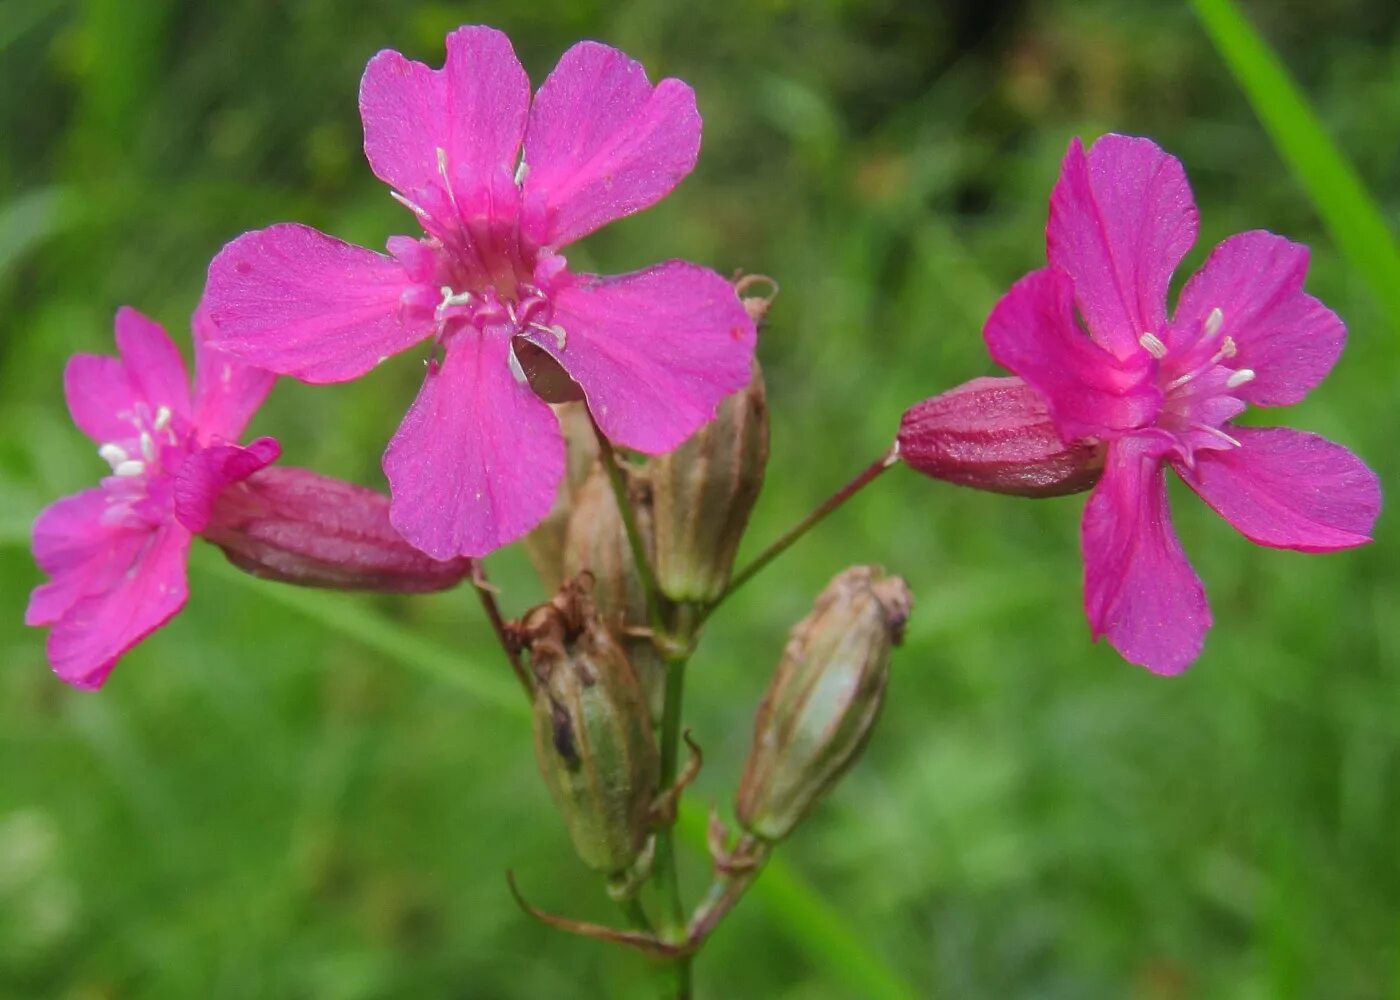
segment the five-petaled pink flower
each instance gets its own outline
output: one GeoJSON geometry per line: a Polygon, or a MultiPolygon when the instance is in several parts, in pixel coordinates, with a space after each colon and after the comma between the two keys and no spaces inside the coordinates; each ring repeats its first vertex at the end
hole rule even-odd
{"type": "Polygon", "coordinates": [[[719,400],[748,383],[756,329],[727,282],[711,270],[676,260],[615,278],[573,273],[557,251],[606,224],[656,203],[692,170],[698,153],[701,123],[691,88],[672,78],[651,86],[641,65],[605,45],[585,41],[567,51],[531,101],[528,80],[506,36],[486,27],[462,27],[446,37],[446,66],[436,71],[392,51],[379,52],[367,65],[359,93],[366,155],[373,171],[418,218],[427,238],[392,237],[387,257],[294,224],[277,225],[236,238],[211,262],[207,296],[219,348],[247,362],[311,382],[335,382],[362,376],[387,357],[431,337],[435,346],[423,387],[383,457],[392,495],[391,521],[404,537],[435,558],[484,554],[526,533],[550,511],[564,467],[564,446],[554,413],[532,389],[517,352],[547,353],[578,383],[603,434],[624,447],[654,454],[672,449],[713,416],[719,400]]]}
{"type": "Polygon", "coordinates": [[[82,354],[72,357],[65,371],[65,394],[75,424],[96,442],[112,473],[99,486],[59,500],[40,512],[32,530],[35,559],[52,580],[34,589],[26,613],[26,624],[52,626],[46,648],[53,669],[64,680],[83,689],[100,687],[121,655],[176,614],[187,598],[186,560],[193,533],[203,529],[222,490],[276,460],[280,448],[273,438],[260,438],[245,448],[234,443],[276,378],[209,351],[203,341],[208,324],[195,315],[196,378],[192,393],[181,353],[160,326],[129,307],[117,312],[115,327],[120,358],[82,354]]]}
{"type": "Polygon", "coordinates": [[[1220,244],[1182,290],[1174,316],[1167,316],[1166,299],[1171,276],[1197,236],[1197,211],[1181,164],[1149,140],[1107,134],[1086,153],[1078,139],[1071,143],[1051,199],[1046,246],[1049,266],[1020,279],[994,308],[983,332],[992,357],[1042,393],[1064,441],[1095,439],[1108,443],[1105,468],[1085,510],[1082,529],[1086,610],[1095,639],[1104,634],[1127,659],[1162,674],[1179,673],[1199,654],[1211,617],[1200,580],[1188,563],[1170,522],[1164,466],[1169,464],[1195,492],[1250,540],[1263,545],[1317,553],[1366,543],[1380,507],[1378,478],[1351,452],[1316,435],[1280,428],[1254,428],[1231,423],[1248,405],[1277,406],[1299,402],[1329,372],[1343,348],[1346,328],[1335,314],[1302,290],[1308,263],[1307,249],[1263,230],[1237,234],[1220,244]]]}

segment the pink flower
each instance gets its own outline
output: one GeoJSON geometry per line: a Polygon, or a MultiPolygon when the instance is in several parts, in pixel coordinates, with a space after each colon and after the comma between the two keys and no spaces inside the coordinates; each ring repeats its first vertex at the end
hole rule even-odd
{"type": "Polygon", "coordinates": [[[100,446],[98,450],[113,472],[97,487],[59,500],[40,513],[32,529],[36,562],[53,579],[33,590],[26,614],[26,624],[51,627],[46,650],[55,672],[68,683],[84,688],[100,688],[120,656],[182,609],[187,596],[186,561],[192,535],[190,525],[204,521],[224,488],[276,460],[280,449],[274,438],[260,438],[244,449],[233,443],[269,390],[275,377],[208,352],[200,332],[208,325],[195,315],[196,378],[192,394],[181,354],[160,326],[131,308],[121,308],[114,322],[120,358],[82,354],[72,357],[65,372],[65,393],[74,422],[100,446]]]}
{"type": "Polygon", "coordinates": [[[1231,423],[1248,405],[1275,406],[1297,403],[1329,373],[1345,342],[1345,328],[1337,316],[1302,290],[1308,263],[1308,249],[1262,230],[1238,234],[1222,242],[1185,286],[1170,320],[1165,306],[1169,281],[1197,234],[1197,212],[1182,166],[1149,140],[1107,134],[1086,153],[1078,139],[1071,143],[1051,198],[1047,237],[1048,266],[1019,280],[994,308],[983,333],[992,356],[1042,393],[1062,440],[1107,442],[1106,468],[1087,505],[1082,526],[1086,610],[1095,639],[1105,634],[1125,658],[1160,674],[1178,674],[1198,655],[1212,620],[1201,582],[1190,566],[1170,522],[1165,473],[1168,464],[1197,494],[1249,539],[1263,545],[1317,553],[1365,544],[1381,506],[1378,479],[1353,453],[1316,435],[1280,428],[1255,428],[1231,423]]]}
{"type": "Polygon", "coordinates": [[[426,238],[391,237],[387,257],[294,224],[277,225],[236,238],[211,263],[207,293],[219,348],[255,365],[315,383],[360,377],[389,356],[430,338],[435,346],[423,387],[383,457],[393,499],[391,521],[404,537],[435,558],[484,554],[524,534],[549,512],[564,468],[563,440],[551,408],[533,391],[525,372],[547,353],[580,385],[601,431],[620,445],[652,454],[671,450],[712,417],[720,400],[748,383],[756,330],[727,281],[708,269],[676,260],[615,278],[573,273],[557,251],[606,224],[656,203],[689,173],[697,158],[701,124],[690,87],[672,78],[651,86],[641,66],[612,48],[586,41],[568,50],[531,102],[528,80],[505,35],[487,27],[463,27],[446,37],[446,66],[438,71],[387,50],[370,60],[361,84],[360,106],[369,166],[421,223],[426,238]]]}

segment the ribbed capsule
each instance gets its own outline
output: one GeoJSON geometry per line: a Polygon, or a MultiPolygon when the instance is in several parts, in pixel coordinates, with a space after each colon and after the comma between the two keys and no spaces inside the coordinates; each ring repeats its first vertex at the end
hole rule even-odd
{"type": "Polygon", "coordinates": [[[649,465],[653,489],[656,580],[661,590],[673,601],[707,603],[719,597],[728,585],[737,550],[763,483],[769,444],[769,424],[763,375],[756,362],[750,385],[722,401],[715,420],[702,428],[673,452],[659,457],[649,465]]]}
{"type": "Polygon", "coordinates": [[[568,574],[563,561],[569,517],[590,471],[596,463],[598,454],[597,442],[586,406],[581,402],[565,402],[553,406],[560,423],[566,446],[566,473],[558,488],[555,504],[544,520],[522,539],[525,550],[548,593],[556,592],[568,574]]]}
{"type": "Polygon", "coordinates": [[[900,458],[912,468],[931,477],[983,490],[1029,497],[1056,496],[1091,490],[1102,473],[1104,458],[1103,446],[1089,442],[1063,443],[1041,396],[1018,377],[986,377],[978,378],[912,406],[902,417],[898,438],[900,458]]]}
{"type": "Polygon", "coordinates": [[[650,810],[659,786],[659,758],[648,710],[626,655],[602,623],[579,585],[567,583],[554,602],[531,611],[521,627],[535,676],[534,729],[537,762],[550,794],[563,818],[578,856],[591,868],[612,875],[627,871],[643,851],[651,830],[650,810]]]}
{"type": "Polygon", "coordinates": [[[748,831],[770,842],[784,838],[857,759],[868,739],[881,708],[888,679],[891,649],[902,640],[903,628],[912,608],[912,596],[904,580],[875,567],[857,565],[838,574],[818,597],[810,614],[794,627],[773,680],[759,708],[751,751],[741,780],[736,806],[738,818],[748,831]]]}

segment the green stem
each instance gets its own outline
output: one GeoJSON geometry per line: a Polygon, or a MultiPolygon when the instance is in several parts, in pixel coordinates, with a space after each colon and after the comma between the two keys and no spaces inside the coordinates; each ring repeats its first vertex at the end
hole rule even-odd
{"type": "Polygon", "coordinates": [[[523,688],[527,698],[533,700],[534,694],[534,685],[521,660],[518,646],[509,633],[495,597],[495,592],[487,579],[483,562],[476,560],[472,568],[472,582],[499,643],[517,679],[523,688]]]}
{"type": "Polygon", "coordinates": [[[770,545],[732,578],[726,590],[705,609],[705,615],[709,614],[731,595],[818,524],[886,470],[899,460],[898,446],[895,445],[770,545]]]}
{"type": "Polygon", "coordinates": [[[659,592],[633,508],[627,482],[612,445],[595,422],[593,426],[599,449],[601,463],[609,479],[645,596],[648,624],[659,638],[664,632],[664,623],[662,617],[662,604],[659,592]]]}
{"type": "MultiPolygon", "coordinates": [[[[670,789],[677,780],[685,674],[696,618],[692,605],[682,605],[677,608],[677,626],[667,647],[675,651],[668,656],[665,684],[665,696],[660,731],[660,788],[670,789]]],[[[688,920],[680,889],[673,826],[667,826],[657,830],[653,877],[661,902],[661,934],[665,940],[680,942],[686,939],[688,920]]],[[[674,994],[677,999],[691,997],[691,957],[686,954],[673,962],[675,977],[674,994]]]]}

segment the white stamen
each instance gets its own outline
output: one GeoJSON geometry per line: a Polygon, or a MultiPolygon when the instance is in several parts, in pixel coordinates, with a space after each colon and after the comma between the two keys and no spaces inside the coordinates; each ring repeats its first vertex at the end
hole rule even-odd
{"type": "Polygon", "coordinates": [[[440,290],[442,297],[439,307],[441,309],[449,306],[470,305],[472,298],[472,294],[469,290],[458,293],[454,293],[450,286],[442,286],[440,290]]]}
{"type": "Polygon", "coordinates": [[[514,177],[514,183],[518,186],[523,182],[528,175],[529,171],[529,165],[522,159],[516,170],[514,177]]]}
{"type": "Polygon", "coordinates": [[[114,469],[122,463],[128,460],[129,456],[125,449],[113,443],[102,444],[98,451],[99,456],[114,469]]]}
{"type": "Polygon", "coordinates": [[[140,451],[146,462],[153,462],[156,457],[156,451],[154,441],[150,433],[143,431],[140,434],[140,451]]]}
{"type": "Polygon", "coordinates": [[[1218,428],[1198,423],[1194,423],[1190,425],[1193,429],[1204,432],[1218,438],[1233,447],[1242,447],[1241,442],[1218,428]]]}
{"type": "Polygon", "coordinates": [[[1253,380],[1256,376],[1255,372],[1250,369],[1239,369],[1234,372],[1228,377],[1226,385],[1230,389],[1235,389],[1253,380]]]}
{"type": "Polygon", "coordinates": [[[1218,334],[1223,324],[1223,311],[1218,307],[1213,309],[1208,315],[1205,321],[1203,329],[1203,334],[1205,338],[1212,338],[1218,334]]]}
{"type": "Polygon", "coordinates": [[[508,349],[508,366],[512,375],[517,382],[524,385],[527,381],[527,377],[516,355],[513,346],[508,349]]]}
{"type": "Polygon", "coordinates": [[[548,327],[549,332],[555,337],[557,348],[562,351],[566,347],[567,341],[567,334],[564,328],[558,324],[553,324],[548,327]]]}
{"type": "Polygon", "coordinates": [[[429,218],[429,213],[416,203],[396,191],[391,190],[390,195],[393,199],[399,202],[420,218],[429,218]]]}
{"type": "Polygon", "coordinates": [[[153,426],[155,431],[163,431],[170,425],[172,418],[172,410],[167,406],[162,405],[158,407],[156,417],[153,426]]]}
{"type": "Polygon", "coordinates": [[[1168,352],[1166,345],[1155,334],[1148,332],[1144,332],[1139,338],[1139,344],[1155,358],[1160,360],[1166,356],[1168,352]]]}
{"type": "Polygon", "coordinates": [[[135,460],[127,460],[119,463],[113,468],[113,472],[116,476],[123,477],[132,477],[142,475],[145,471],[145,463],[135,460]]]}
{"type": "Polygon", "coordinates": [[[436,147],[435,151],[438,169],[438,172],[444,183],[450,185],[450,181],[448,173],[447,159],[445,150],[441,147],[436,147]]]}

